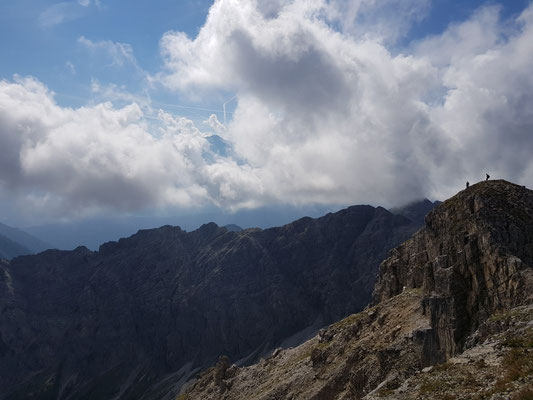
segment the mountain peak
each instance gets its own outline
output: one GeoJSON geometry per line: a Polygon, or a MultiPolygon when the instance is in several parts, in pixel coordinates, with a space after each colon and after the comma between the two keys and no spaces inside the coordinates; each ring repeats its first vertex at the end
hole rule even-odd
{"type": "Polygon", "coordinates": [[[362,309],[368,304],[379,264],[391,248],[407,239],[419,226],[406,218],[393,215],[385,209],[368,206],[356,206],[315,219],[306,217],[284,226],[267,229],[249,229],[236,233],[210,222],[189,233],[171,226],[139,231],[132,236],[103,244],[96,253],[82,247],[72,251],[49,251],[36,255],[17,258],[0,269],[0,346],[5,343],[3,357],[0,350],[0,399],[18,392],[21,398],[27,398],[32,387],[50,391],[47,398],[81,398],[101,399],[162,398],[158,393],[164,391],[173,399],[183,383],[224,354],[233,362],[250,363],[277,347],[302,342],[321,327],[362,309]],[[8,307],[4,313],[1,308],[4,303],[8,307]]]}
{"type": "Polygon", "coordinates": [[[390,212],[397,215],[401,215],[407,218],[420,224],[424,224],[424,217],[434,208],[442,202],[437,201],[433,202],[426,198],[421,200],[415,201],[401,207],[391,209],[390,212]]]}
{"type": "Polygon", "coordinates": [[[533,191],[503,180],[479,182],[460,192],[437,207],[426,216],[426,227],[391,252],[391,256],[382,263],[373,296],[375,303],[394,297],[406,289],[420,288],[427,297],[427,307],[447,330],[435,331],[443,359],[461,350],[465,340],[489,315],[530,301],[533,281],[533,191]]]}
{"type": "Polygon", "coordinates": [[[375,400],[379,399],[492,398],[516,398],[517,393],[530,393],[531,323],[533,313],[533,192],[521,186],[504,181],[488,181],[474,185],[441,204],[426,216],[426,226],[390,252],[390,256],[382,263],[374,291],[374,305],[325,328],[315,337],[295,348],[274,352],[270,358],[247,368],[229,367],[220,374],[221,365],[203,373],[185,394],[188,400],[295,398],[375,400]]]}

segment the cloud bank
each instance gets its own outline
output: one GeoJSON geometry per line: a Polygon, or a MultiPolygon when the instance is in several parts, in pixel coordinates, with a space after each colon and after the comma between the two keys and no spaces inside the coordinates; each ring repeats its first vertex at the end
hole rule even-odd
{"type": "MultiPolygon", "coordinates": [[[[428,2],[408,0],[395,13],[387,12],[398,0],[384,2],[319,0],[267,1],[216,0],[196,39],[179,32],[167,32],[159,42],[165,65],[152,79],[175,92],[209,96],[220,91],[236,93],[236,110],[226,128],[213,118],[207,123],[231,145],[233,151],[223,156],[211,152],[206,136],[190,121],[160,112],[157,125],[147,123],[137,103],[118,109],[107,103],[75,109],[59,107],[46,87],[32,78],[0,83],[0,145],[6,155],[0,161],[0,187],[15,192],[38,208],[60,212],[85,213],[103,209],[134,210],[157,206],[184,207],[212,204],[226,208],[252,207],[271,203],[372,204],[395,205],[425,196],[443,199],[463,187],[465,181],[476,182],[487,170],[491,175],[533,186],[533,5],[511,20],[502,20],[498,6],[483,7],[467,20],[454,24],[440,35],[424,38],[399,51],[395,43],[409,30],[409,24],[424,17],[428,2]]],[[[134,52],[121,47],[117,53],[125,63],[134,52]]],[[[108,42],[85,44],[109,48],[108,42]]]]}
{"type": "Polygon", "coordinates": [[[388,204],[426,195],[442,198],[449,195],[468,179],[475,181],[486,169],[495,176],[532,183],[530,151],[533,147],[532,124],[533,5],[512,21],[501,21],[498,6],[481,8],[468,20],[451,26],[441,35],[422,39],[403,52],[392,52],[386,45],[406,29],[397,20],[413,9],[415,17],[423,12],[424,2],[412,3],[410,8],[402,8],[389,25],[391,31],[386,34],[360,34],[349,22],[361,19],[358,13],[362,7],[372,22],[382,13],[370,6],[376,2],[297,1],[281,2],[265,11],[264,2],[228,1],[215,2],[203,29],[194,40],[179,32],[168,32],[160,42],[168,72],[160,77],[167,86],[183,92],[217,88],[238,92],[238,107],[228,131],[238,153],[244,155],[251,166],[267,172],[263,178],[265,185],[284,199],[311,199],[321,202],[334,198],[342,202],[361,201],[388,204]]]}
{"type": "Polygon", "coordinates": [[[232,186],[222,182],[220,188],[215,187],[225,170],[235,169],[235,177],[240,181],[241,170],[230,160],[222,160],[210,165],[204,161],[205,153],[210,151],[208,142],[189,120],[160,113],[158,135],[154,136],[142,116],[142,111],[135,103],[117,110],[109,103],[73,109],[59,107],[46,87],[36,80],[18,78],[15,83],[0,82],[0,145],[3,155],[0,159],[0,179],[3,191],[22,193],[26,209],[58,215],[82,215],[102,209],[135,210],[150,206],[155,207],[176,206],[189,207],[217,203],[232,186]]]}

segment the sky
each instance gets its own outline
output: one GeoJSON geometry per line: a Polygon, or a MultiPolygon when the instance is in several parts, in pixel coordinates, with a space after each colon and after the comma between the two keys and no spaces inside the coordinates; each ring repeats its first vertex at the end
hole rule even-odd
{"type": "Polygon", "coordinates": [[[0,221],[17,226],[120,216],[170,215],[219,211],[227,214],[269,208],[341,207],[353,204],[395,206],[426,197],[443,200],[486,175],[533,187],[533,6],[530,1],[358,0],[156,0],[152,1],[88,0],[4,0],[0,2],[0,221]]]}

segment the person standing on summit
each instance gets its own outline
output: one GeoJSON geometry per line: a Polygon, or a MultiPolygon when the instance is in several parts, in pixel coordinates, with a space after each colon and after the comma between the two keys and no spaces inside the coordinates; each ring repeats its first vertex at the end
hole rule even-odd
{"type": "Polygon", "coordinates": [[[490,175],[488,174],[486,174],[486,181],[488,181],[490,177],[490,175]]]}

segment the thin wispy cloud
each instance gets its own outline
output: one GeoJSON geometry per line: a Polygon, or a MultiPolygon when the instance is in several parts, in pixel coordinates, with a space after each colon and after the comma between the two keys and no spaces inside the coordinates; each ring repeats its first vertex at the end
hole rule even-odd
{"type": "Polygon", "coordinates": [[[92,51],[101,51],[109,58],[111,62],[110,66],[120,67],[129,64],[140,69],[140,68],[134,55],[133,49],[131,45],[126,43],[114,42],[109,40],[99,41],[95,42],[82,36],[77,39],[79,43],[92,51]]]}
{"type": "Polygon", "coordinates": [[[76,74],[76,69],[73,63],[69,61],[68,60],[65,64],[65,66],[71,74],[76,74]]]}
{"type": "Polygon", "coordinates": [[[89,6],[93,4],[98,6],[100,5],[99,1],[83,0],[76,1],[68,1],[56,3],[47,8],[39,15],[38,20],[39,25],[44,28],[49,28],[60,24],[78,19],[85,15],[89,6]]]}

